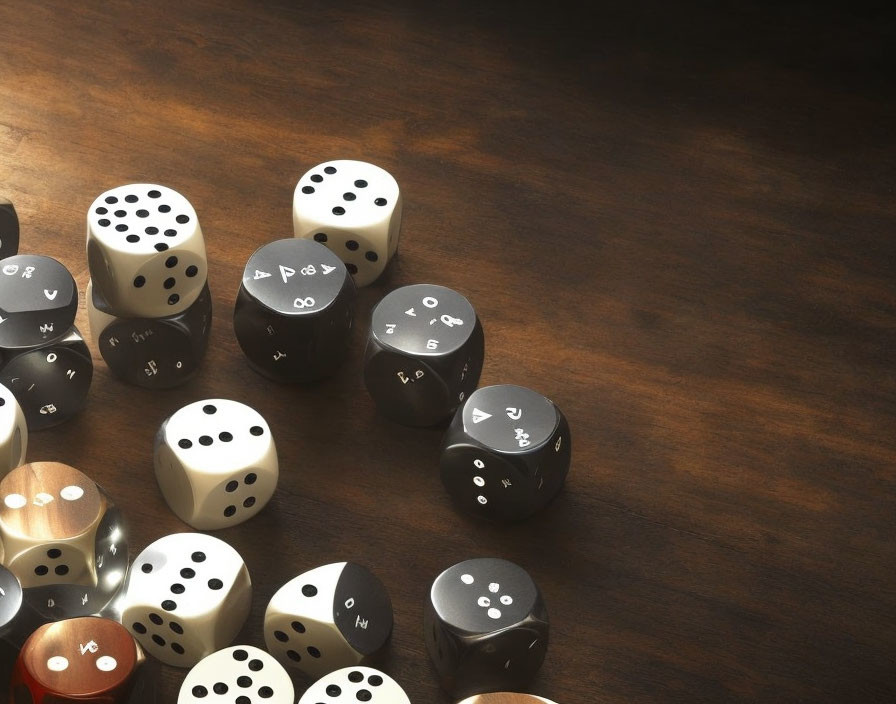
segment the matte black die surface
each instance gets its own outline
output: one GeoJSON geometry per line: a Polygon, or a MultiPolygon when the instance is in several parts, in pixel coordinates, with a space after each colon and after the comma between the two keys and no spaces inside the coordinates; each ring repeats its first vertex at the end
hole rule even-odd
{"type": "Polygon", "coordinates": [[[495,385],[476,390],[458,410],[443,439],[440,462],[442,482],[461,510],[492,520],[518,520],[532,515],[552,500],[560,490],[568,472],[571,455],[571,440],[568,422],[563,414],[549,399],[527,388],[513,385],[495,385]]]}
{"type": "Polygon", "coordinates": [[[431,426],[445,420],[464,399],[476,388],[484,360],[484,336],[481,324],[472,306],[466,298],[449,288],[432,284],[415,284],[397,289],[383,298],[373,311],[365,356],[364,378],[368,390],[381,412],[392,420],[411,426],[431,426]]]}
{"type": "Polygon", "coordinates": [[[308,382],[332,374],[344,359],[348,348],[353,320],[356,288],[343,262],[327,248],[311,240],[289,238],[270,243],[257,250],[247,262],[234,311],[234,327],[237,339],[252,368],[266,377],[283,382],[308,382]]]}
{"type": "Polygon", "coordinates": [[[61,263],[50,257],[39,255],[16,255],[0,260],[0,348],[11,349],[22,349],[52,342],[65,336],[74,323],[78,301],[76,284],[70,273],[61,263]]]}
{"type": "Polygon", "coordinates": [[[20,227],[19,229],[19,221],[13,204],[8,200],[0,197],[0,260],[18,253],[20,227]]]}
{"type": "Polygon", "coordinates": [[[514,563],[498,558],[477,558],[458,563],[438,576],[432,585],[424,616],[424,636],[427,649],[443,688],[456,699],[483,692],[523,689],[541,666],[547,649],[549,629],[547,611],[539,590],[527,572],[514,563]]]}
{"type": "Polygon", "coordinates": [[[0,369],[0,380],[16,397],[26,418],[29,431],[41,430],[64,422],[81,410],[85,404],[93,373],[93,365],[89,349],[77,329],[72,326],[67,335],[53,343],[28,349],[5,351],[0,369]]]}
{"type": "Polygon", "coordinates": [[[114,375],[129,383],[148,389],[172,388],[184,384],[195,376],[207,349],[212,319],[212,301],[207,282],[198,298],[185,310],[177,315],[161,318],[115,318],[100,331],[92,330],[102,357],[114,375]]]}

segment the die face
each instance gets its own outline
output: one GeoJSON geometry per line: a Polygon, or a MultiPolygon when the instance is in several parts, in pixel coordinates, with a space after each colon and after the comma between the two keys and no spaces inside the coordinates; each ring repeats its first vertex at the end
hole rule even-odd
{"type": "Polygon", "coordinates": [[[171,388],[184,384],[195,376],[206,351],[211,329],[212,313],[211,296],[207,284],[193,304],[181,313],[163,318],[119,318],[103,312],[95,305],[91,283],[87,290],[88,318],[92,333],[105,362],[116,376],[129,383],[145,388],[156,389],[171,388]]]}
{"type": "Polygon", "coordinates": [[[20,230],[19,221],[13,204],[7,199],[0,197],[0,259],[4,259],[7,257],[17,254],[18,250],[20,230]]]}
{"type": "Polygon", "coordinates": [[[559,492],[568,471],[571,453],[571,437],[566,419],[551,401],[530,389],[511,385],[499,385],[477,389],[457,412],[443,441],[440,464],[443,483],[460,508],[485,518],[496,520],[517,520],[528,517],[545,506],[559,492]]]}
{"type": "Polygon", "coordinates": [[[411,704],[406,693],[396,681],[384,673],[376,669],[362,666],[355,666],[340,669],[326,675],[313,684],[299,700],[298,704],[354,704],[358,702],[372,702],[376,704],[411,704]]]}
{"type": "MultiPolygon", "coordinates": [[[[9,389],[0,384],[0,478],[16,467],[24,463],[28,440],[27,426],[23,412],[15,397],[9,389]]],[[[0,547],[0,561],[2,561],[2,547],[0,547]]]]}
{"type": "Polygon", "coordinates": [[[251,583],[245,564],[239,554],[226,543],[211,536],[195,533],[179,533],[163,537],[148,546],[135,559],[122,604],[121,621],[147,652],[166,664],[181,667],[191,667],[208,654],[228,645],[240,630],[248,614],[251,598],[251,583]]]}
{"type": "Polygon", "coordinates": [[[124,317],[158,317],[176,314],[186,309],[198,298],[207,279],[207,262],[203,235],[194,209],[187,199],[172,189],[155,184],[131,184],[110,190],[100,195],[89,208],[87,219],[87,244],[88,260],[97,307],[111,314],[124,317]]]}
{"type": "Polygon", "coordinates": [[[4,562],[20,579],[30,606],[47,618],[64,618],[99,612],[115,597],[127,574],[127,544],[122,527],[120,513],[97,485],[84,474],[69,466],[53,462],[27,464],[10,472],[0,483],[0,532],[5,548],[4,562]]]}
{"type": "Polygon", "coordinates": [[[45,701],[44,695],[54,696],[64,701],[124,701],[142,661],[142,654],[134,640],[120,624],[104,618],[82,617],[44,625],[37,629],[25,643],[19,656],[13,681],[14,688],[27,687],[35,701],[45,701]]]}
{"type": "Polygon", "coordinates": [[[64,338],[45,346],[9,354],[0,372],[0,382],[12,391],[23,410],[29,431],[38,431],[60,424],[78,413],[85,405],[93,373],[93,365],[89,349],[77,329],[73,326],[64,338]]]}
{"type": "Polygon", "coordinates": [[[294,235],[298,238],[312,238],[328,247],[343,260],[358,286],[366,286],[379,276],[397,249],[400,232],[402,209],[401,195],[397,182],[387,171],[373,164],[350,160],[337,160],[320,164],[301,176],[294,193],[293,204],[294,235]]]}
{"type": "Polygon", "coordinates": [[[255,515],[268,503],[277,485],[279,468],[275,444],[268,424],[258,412],[242,403],[225,399],[208,399],[187,405],[164,422],[157,435],[154,456],[155,473],[162,493],[171,508],[183,520],[198,529],[212,529],[235,525],[255,515]]]}
{"type": "Polygon", "coordinates": [[[419,284],[401,288],[387,295],[373,310],[365,360],[364,379],[369,392],[383,414],[398,422],[410,425],[433,425],[446,419],[463,400],[476,388],[484,359],[484,337],[481,325],[468,301],[461,295],[445,287],[428,284],[419,284]]]}
{"type": "Polygon", "coordinates": [[[23,593],[21,585],[17,577],[6,567],[0,566],[0,637],[4,637],[12,628],[14,620],[19,616],[23,602],[23,593]]]}
{"type": "Polygon", "coordinates": [[[433,583],[424,618],[424,630],[426,646],[444,689],[455,696],[466,696],[482,692],[514,689],[526,683],[540,667],[546,651],[548,639],[547,613],[540,593],[529,575],[514,563],[495,558],[479,558],[460,563],[443,572],[433,583]]]}
{"type": "Polygon", "coordinates": [[[0,347],[7,349],[21,349],[46,344],[63,337],[72,326],[76,314],[78,301],[76,284],[69,271],[59,262],[52,258],[40,255],[16,255],[0,261],[0,341],[0,347]]]}
{"type": "Polygon", "coordinates": [[[234,329],[239,343],[253,368],[268,377],[281,381],[311,381],[333,372],[346,355],[353,321],[355,286],[344,265],[332,252],[311,240],[287,239],[268,244],[256,251],[247,263],[234,312],[234,329]]]}
{"type": "Polygon", "coordinates": [[[388,641],[392,631],[393,613],[388,593],[380,580],[363,566],[353,563],[332,563],[302,574],[281,587],[270,601],[265,613],[264,630],[267,649],[284,664],[315,678],[342,667],[358,664],[381,651],[388,641]]]}
{"type": "Polygon", "coordinates": [[[293,685],[287,672],[271,655],[257,648],[245,644],[220,650],[207,656],[194,666],[187,675],[181,687],[178,698],[178,704],[205,704],[210,701],[215,702],[269,702],[273,704],[293,704],[295,697],[293,685]]]}

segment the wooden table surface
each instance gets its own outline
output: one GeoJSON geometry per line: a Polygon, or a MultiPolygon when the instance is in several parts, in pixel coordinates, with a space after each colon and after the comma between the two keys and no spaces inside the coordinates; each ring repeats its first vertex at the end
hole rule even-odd
{"type": "MultiPolygon", "coordinates": [[[[530,691],[564,704],[605,702],[889,702],[896,700],[896,438],[896,202],[896,92],[885,64],[896,44],[891,17],[867,9],[846,14],[808,4],[734,3],[709,15],[701,2],[605,4],[585,15],[574,5],[419,8],[412,2],[360,3],[130,2],[0,0],[0,193],[14,201],[22,223],[21,251],[55,256],[73,271],[82,295],[77,324],[86,330],[85,213],[96,194],[127,182],[158,182],[191,199],[205,232],[215,313],[211,344],[199,377],[173,392],[148,392],[114,380],[93,347],[96,370],[86,411],[61,427],[32,435],[28,459],[67,461],[103,485],[127,514],[132,556],[161,535],[188,529],[165,506],[152,473],[152,439],[163,419],[189,401],[222,396],[251,404],[269,421],[279,449],[282,482],[268,508],[246,524],[216,533],[244,555],[255,585],[251,615],[238,641],[262,646],[262,614],[275,589],[298,573],[329,561],[358,560],[379,574],[394,598],[395,626],[387,668],[416,703],[445,702],[426,659],[421,623],[428,586],[440,571],[467,557],[500,555],[527,568],[545,595],[553,628],[547,658],[530,691]],[[484,525],[454,511],[437,476],[440,429],[405,429],[378,416],[362,382],[362,357],[370,310],[390,289],[424,280],[452,287],[469,297],[485,326],[486,358],[481,383],[525,384],[552,398],[570,419],[574,459],[565,489],[547,510],[521,525],[484,525]],[[249,370],[234,339],[231,317],[243,265],[256,247],[291,234],[291,196],[299,176],[316,163],[335,158],[372,160],[396,176],[406,201],[399,254],[383,278],[360,293],[351,353],[337,376],[311,386],[277,386],[249,370]]],[[[184,671],[163,669],[164,702],[174,702],[184,671]]]]}

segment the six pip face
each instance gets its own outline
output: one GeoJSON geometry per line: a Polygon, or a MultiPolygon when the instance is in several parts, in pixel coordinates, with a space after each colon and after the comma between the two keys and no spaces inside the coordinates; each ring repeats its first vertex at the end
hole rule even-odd
{"type": "Polygon", "coordinates": [[[186,198],[170,188],[152,184],[131,184],[110,190],[100,195],[89,208],[87,219],[87,239],[88,261],[98,307],[111,314],[122,316],[159,317],[178,313],[191,305],[199,295],[207,277],[206,252],[202,233],[195,210],[186,198]]]}

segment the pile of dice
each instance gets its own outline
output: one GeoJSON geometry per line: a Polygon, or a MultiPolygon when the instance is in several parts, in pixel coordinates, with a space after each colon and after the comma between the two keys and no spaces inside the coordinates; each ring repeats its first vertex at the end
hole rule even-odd
{"type": "MultiPolygon", "coordinates": [[[[249,614],[253,583],[238,551],[219,539],[200,532],[166,535],[143,549],[131,564],[118,510],[105,491],[74,467],[49,461],[24,464],[29,433],[68,419],[84,405],[92,373],[90,353],[74,324],[78,298],[75,281],[62,264],[46,256],[18,254],[19,223],[11,204],[0,200],[0,561],[0,641],[6,650],[12,701],[64,701],[151,702],[153,677],[145,658],[188,670],[177,702],[295,702],[291,669],[312,682],[299,704],[347,701],[409,702],[400,685],[372,666],[388,645],[393,625],[392,603],[384,584],[363,565],[343,561],[318,567],[289,580],[271,598],[264,616],[265,650],[232,644],[249,614]]],[[[564,483],[572,455],[566,418],[548,398],[513,384],[477,388],[484,358],[484,329],[468,298],[444,286],[422,283],[393,290],[373,308],[364,360],[364,382],[380,413],[400,424],[429,427],[450,420],[441,446],[440,467],[443,484],[459,508],[488,520],[524,520],[550,503],[564,483]]],[[[297,182],[293,202],[294,237],[268,243],[252,254],[245,267],[233,314],[234,333],[251,369],[279,383],[309,382],[336,373],[348,350],[357,288],[375,281],[398,250],[402,205],[396,179],[375,164],[333,160],[312,168],[297,182]]],[[[87,214],[87,311],[91,334],[112,374],[132,384],[151,389],[180,386],[197,373],[208,344],[212,311],[204,241],[197,214],[185,196],[159,184],[130,184],[102,193],[87,214]]],[[[424,640],[443,689],[464,704],[522,704],[549,700],[505,691],[523,687],[539,669],[547,649],[549,620],[541,593],[525,569],[505,560],[481,557],[456,564],[434,579],[425,609],[424,640]]],[[[279,473],[277,450],[269,425],[258,411],[231,399],[207,399],[186,405],[158,428],[153,465],[161,493],[174,514],[199,532],[243,523],[262,510],[276,490],[279,473]]]]}

